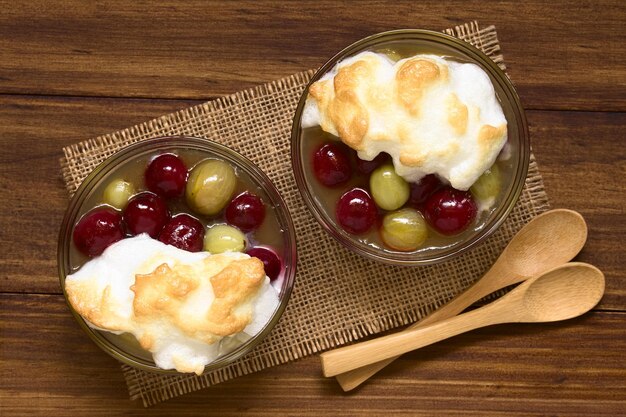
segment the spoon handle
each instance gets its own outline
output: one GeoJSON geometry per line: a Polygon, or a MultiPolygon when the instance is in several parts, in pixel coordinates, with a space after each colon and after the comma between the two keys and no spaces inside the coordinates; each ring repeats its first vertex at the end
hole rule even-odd
{"type": "Polygon", "coordinates": [[[440,341],[456,335],[482,327],[507,322],[510,318],[500,307],[504,303],[494,302],[476,310],[443,320],[426,327],[415,328],[323,353],[321,357],[323,372],[326,377],[333,376],[391,358],[394,358],[402,354],[440,341]]]}
{"type": "MultiPolygon", "coordinates": [[[[413,324],[398,334],[408,331],[412,329],[421,328],[436,322],[455,316],[477,301],[489,294],[507,286],[512,280],[505,282],[500,277],[514,274],[510,271],[507,271],[497,262],[484,276],[473,285],[446,304],[420,321],[413,324]]],[[[348,391],[353,389],[361,384],[400,356],[395,356],[388,359],[342,373],[335,376],[344,391],[348,391]]],[[[520,277],[517,281],[524,279],[520,277]]]]}

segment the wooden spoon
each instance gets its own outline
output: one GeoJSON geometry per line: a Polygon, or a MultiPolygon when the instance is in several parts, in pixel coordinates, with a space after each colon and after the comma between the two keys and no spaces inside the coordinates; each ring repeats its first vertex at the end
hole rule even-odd
{"type": "MultiPolygon", "coordinates": [[[[425,326],[458,314],[474,303],[490,293],[525,280],[563,264],[574,258],[582,248],[587,238],[587,226],[582,216],[575,211],[564,209],[556,209],[544,213],[534,218],[516,234],[488,272],[476,283],[447,304],[422,320],[412,325],[409,329],[425,326]]],[[[353,389],[397,358],[392,358],[336,376],[344,391],[353,389]]]]}
{"type": "Polygon", "coordinates": [[[496,324],[524,322],[550,322],[564,320],[576,317],[588,311],[600,301],[604,292],[605,282],[603,273],[594,266],[583,263],[570,263],[558,267],[536,277],[529,279],[501,298],[483,307],[439,322],[426,327],[413,329],[338,349],[321,356],[324,375],[331,376],[402,354],[471,330],[496,324]]]}

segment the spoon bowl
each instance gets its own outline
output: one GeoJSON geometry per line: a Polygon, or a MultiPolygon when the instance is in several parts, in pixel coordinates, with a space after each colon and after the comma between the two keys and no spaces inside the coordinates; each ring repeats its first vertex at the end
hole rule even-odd
{"type": "Polygon", "coordinates": [[[584,218],[576,211],[565,209],[556,209],[544,213],[536,217],[523,228],[518,233],[509,243],[494,266],[500,263],[506,263],[510,273],[521,276],[528,277],[534,276],[570,261],[582,249],[587,238],[587,228],[584,218]]]}
{"type": "Polygon", "coordinates": [[[530,321],[537,322],[545,322],[565,320],[576,317],[590,310],[600,301],[604,292],[605,282],[603,272],[591,265],[579,263],[570,263],[546,273],[535,280],[526,288],[524,295],[524,308],[530,321]]]}
{"type": "Polygon", "coordinates": [[[576,317],[590,310],[599,302],[604,292],[605,284],[603,273],[593,266],[585,263],[570,263],[559,267],[526,281],[501,298],[481,308],[436,323],[429,326],[412,329],[321,354],[323,372],[325,376],[333,376],[405,353],[471,330],[496,324],[526,322],[552,322],[576,317]]]}

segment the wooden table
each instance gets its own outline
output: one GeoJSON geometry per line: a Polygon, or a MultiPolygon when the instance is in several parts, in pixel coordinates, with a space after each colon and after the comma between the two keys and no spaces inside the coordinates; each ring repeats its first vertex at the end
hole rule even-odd
{"type": "Polygon", "coordinates": [[[310,1],[302,2],[85,2],[69,0],[60,2],[0,2],[0,188],[3,194],[0,216],[0,414],[4,417],[15,415],[257,415],[569,415],[626,415],[626,256],[624,252],[626,181],[626,49],[626,5],[620,0],[597,2],[460,2],[443,5],[441,1],[345,2],[310,1]],[[322,378],[317,356],[260,372],[145,409],[130,400],[117,362],[99,350],[79,329],[61,296],[56,270],[56,238],[68,198],[60,176],[58,161],[63,146],[319,65],[341,48],[366,35],[395,28],[414,27],[440,29],[476,19],[483,25],[496,24],[506,63],[527,111],[533,147],[553,206],[579,210],[589,223],[589,241],[577,260],[593,263],[606,272],[606,296],[593,312],[568,322],[540,325],[502,325],[466,334],[405,356],[355,392],[344,394],[334,380],[322,378]]]}

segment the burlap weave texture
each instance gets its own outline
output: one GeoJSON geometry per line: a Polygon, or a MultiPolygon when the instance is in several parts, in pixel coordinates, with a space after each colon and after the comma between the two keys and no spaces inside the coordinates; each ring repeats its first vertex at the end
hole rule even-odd
{"type": "MultiPolygon", "coordinates": [[[[286,201],[296,226],[298,257],[296,285],[285,313],[271,334],[254,351],[230,366],[199,377],[193,375],[167,376],[153,374],[123,366],[131,398],[141,398],[146,406],[236,377],[331,348],[383,331],[412,323],[440,306],[467,287],[487,270],[513,235],[529,220],[549,208],[540,173],[532,156],[526,184],[519,202],[503,226],[484,244],[463,256],[442,264],[425,267],[392,267],[370,261],[351,253],[337,243],[320,227],[309,213],[297,190],[290,162],[290,133],[293,115],[300,96],[314,72],[310,70],[270,83],[167,115],[127,129],[85,141],[65,148],[61,163],[63,176],[69,192],[73,193],[92,169],[109,156],[128,145],[144,139],[161,136],[182,135],[201,137],[225,144],[249,158],[268,174],[286,201]]],[[[480,29],[476,21],[445,31],[477,46],[504,69],[495,27],[480,29]]]]}

